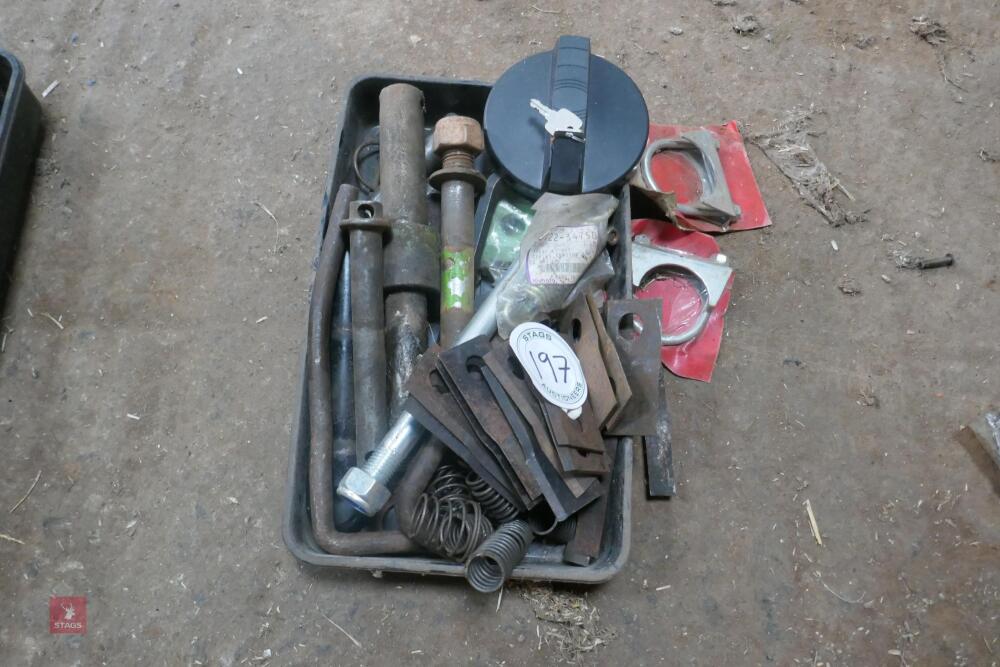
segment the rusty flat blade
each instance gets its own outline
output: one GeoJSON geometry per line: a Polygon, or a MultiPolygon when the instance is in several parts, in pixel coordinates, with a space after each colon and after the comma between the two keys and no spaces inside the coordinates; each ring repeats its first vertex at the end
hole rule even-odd
{"type": "Polygon", "coordinates": [[[599,427],[603,428],[614,411],[618,403],[600,347],[599,330],[605,329],[602,319],[595,320],[586,298],[579,298],[565,311],[560,321],[560,331],[569,342],[580,361],[587,384],[588,392],[588,401],[591,405],[599,427]]]}
{"type": "Polygon", "coordinates": [[[607,331],[597,303],[592,296],[587,295],[587,304],[594,322],[598,324],[596,331],[598,338],[599,348],[617,404],[605,420],[602,428],[609,429],[616,425],[632,395],[631,387],[614,343],[607,331]]]}
{"type": "MultiPolygon", "coordinates": [[[[608,495],[612,476],[610,471],[601,478],[601,495],[596,502],[580,511],[577,517],[576,531],[573,537],[566,545],[563,558],[567,562],[578,565],[586,566],[599,555],[607,517],[608,495]]],[[[616,461],[618,438],[608,438],[606,444],[607,454],[612,461],[616,461]]]]}
{"type": "Polygon", "coordinates": [[[568,487],[566,481],[551,463],[539,450],[534,440],[531,430],[526,421],[488,365],[484,365],[482,372],[502,411],[510,420],[510,424],[523,448],[526,462],[533,471],[540,486],[545,499],[557,521],[562,521],[596,500],[600,493],[600,485],[592,482],[581,495],[576,496],[568,487]]]}
{"type": "Polygon", "coordinates": [[[644,436],[644,448],[646,464],[647,492],[649,496],[654,498],[675,496],[676,486],[673,467],[670,422],[666,392],[666,377],[661,372],[660,381],[659,406],[657,434],[653,436],[644,436]]]}
{"type": "Polygon", "coordinates": [[[438,348],[432,348],[419,358],[407,385],[410,394],[405,407],[426,428],[443,442],[506,499],[520,509],[524,509],[524,504],[512,486],[507,473],[496,461],[470,428],[453,396],[446,390],[442,392],[440,387],[433,385],[432,375],[438,372],[436,365],[438,348]]]}
{"type": "Polygon", "coordinates": [[[557,446],[574,448],[597,453],[604,453],[604,442],[593,411],[588,402],[582,406],[580,416],[575,420],[571,419],[561,408],[550,403],[536,393],[535,397],[543,412],[554,442],[557,446]]]}
{"type": "Polygon", "coordinates": [[[497,403],[479,368],[484,365],[483,356],[489,353],[490,347],[487,337],[478,337],[442,352],[439,356],[438,367],[447,373],[447,381],[467,418],[485,440],[495,445],[509,465],[525,493],[525,505],[529,506],[543,494],[525,459],[524,452],[518,443],[506,418],[497,403]]]}
{"type": "MultiPolygon", "coordinates": [[[[528,380],[516,377],[511,369],[512,354],[504,341],[498,338],[493,343],[493,350],[484,357],[486,364],[532,430],[536,443],[551,465],[558,468],[560,464],[559,457],[555,446],[551,441],[547,426],[544,422],[540,407],[528,389],[528,380]]],[[[574,496],[580,496],[587,488],[585,481],[571,477],[566,479],[566,483],[574,496]]]]}
{"type": "Polygon", "coordinates": [[[604,453],[594,453],[567,447],[558,446],[557,450],[561,470],[568,475],[599,475],[608,471],[608,463],[604,453]]]}
{"type": "Polygon", "coordinates": [[[659,411],[659,394],[661,366],[660,355],[660,315],[663,301],[659,299],[627,300],[608,300],[607,305],[606,329],[616,348],[631,389],[632,395],[614,426],[606,430],[606,435],[627,436],[657,435],[659,411]]]}

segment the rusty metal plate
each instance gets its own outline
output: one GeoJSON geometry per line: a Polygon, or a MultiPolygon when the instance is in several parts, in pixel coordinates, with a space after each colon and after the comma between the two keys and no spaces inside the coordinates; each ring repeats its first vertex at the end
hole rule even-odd
{"type": "Polygon", "coordinates": [[[600,348],[600,342],[598,331],[604,329],[603,320],[595,320],[585,298],[580,298],[565,310],[559,324],[560,331],[569,342],[580,361],[587,384],[588,400],[592,407],[599,427],[603,428],[614,411],[618,403],[600,348]]]}
{"type": "Polygon", "coordinates": [[[536,393],[535,397],[543,411],[554,442],[557,446],[574,448],[597,453],[604,453],[604,443],[593,410],[588,402],[582,406],[580,416],[575,420],[571,419],[561,408],[550,403],[536,393]]]}
{"type": "MultiPolygon", "coordinates": [[[[577,515],[576,531],[573,537],[566,545],[563,558],[567,562],[582,566],[586,566],[599,555],[605,527],[611,476],[610,472],[601,478],[601,495],[596,502],[585,508],[577,515]]],[[[618,438],[609,438],[606,442],[607,453],[612,461],[616,461],[618,438]]]]}
{"type": "Polygon", "coordinates": [[[518,496],[520,505],[527,505],[531,500],[518,480],[517,475],[497,443],[487,436],[481,426],[469,412],[468,408],[460,399],[449,375],[438,364],[431,372],[432,380],[443,386],[450,400],[449,405],[452,412],[451,419],[461,423],[475,445],[472,449],[473,453],[483,457],[483,461],[490,461],[498,467],[507,487],[518,496]]]}
{"type": "Polygon", "coordinates": [[[606,435],[627,436],[656,436],[659,414],[659,392],[661,367],[660,354],[660,315],[663,301],[659,299],[625,300],[611,300],[607,301],[606,330],[613,342],[631,389],[632,395],[614,426],[606,429],[606,435]]]}
{"type": "Polygon", "coordinates": [[[479,368],[484,365],[483,356],[490,352],[489,339],[481,336],[444,351],[438,357],[438,367],[447,373],[446,380],[467,417],[482,438],[496,445],[512,469],[525,494],[525,504],[530,507],[531,503],[543,494],[530,468],[526,463],[524,453],[515,436],[507,419],[497,403],[479,368]]]}
{"type": "Polygon", "coordinates": [[[410,395],[404,407],[426,428],[444,443],[505,498],[520,509],[524,510],[524,504],[511,485],[507,473],[478,439],[462,415],[461,410],[454,398],[446,389],[443,393],[441,384],[436,384],[431,377],[439,372],[436,367],[438,348],[432,348],[420,357],[407,384],[410,395]]]}
{"type": "MultiPolygon", "coordinates": [[[[544,422],[540,407],[531,394],[528,385],[529,381],[525,378],[518,378],[512,369],[516,363],[505,341],[498,338],[493,341],[493,350],[483,358],[486,364],[532,430],[535,442],[551,465],[558,468],[560,464],[556,447],[551,441],[548,429],[544,422]]],[[[586,480],[580,480],[571,477],[566,479],[566,484],[574,496],[580,496],[587,488],[586,480]]]]}
{"type": "Polygon", "coordinates": [[[653,436],[645,436],[644,441],[644,448],[646,463],[647,493],[651,498],[670,497],[675,496],[676,488],[673,464],[670,424],[666,392],[666,375],[661,373],[660,383],[658,423],[657,434],[653,436]]]}
{"type": "Polygon", "coordinates": [[[559,457],[561,471],[570,475],[599,475],[608,471],[608,464],[604,453],[589,452],[569,447],[557,446],[557,453],[559,457]]]}
{"type": "Polygon", "coordinates": [[[526,461],[536,476],[545,499],[557,522],[562,521],[598,499],[600,484],[592,483],[581,495],[575,495],[569,488],[566,480],[543,454],[539,450],[534,440],[531,428],[489,366],[484,364],[481,371],[497,402],[506,416],[513,431],[522,445],[526,461]]]}
{"type": "Polygon", "coordinates": [[[587,302],[593,321],[599,324],[596,330],[600,350],[612,389],[615,395],[616,405],[603,424],[603,428],[608,429],[616,425],[632,395],[631,388],[613,341],[606,329],[597,303],[592,296],[587,295],[587,302]]]}

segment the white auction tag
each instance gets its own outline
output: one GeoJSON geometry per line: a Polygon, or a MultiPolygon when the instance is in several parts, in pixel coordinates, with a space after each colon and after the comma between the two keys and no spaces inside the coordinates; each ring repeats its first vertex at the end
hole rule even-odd
{"type": "Polygon", "coordinates": [[[509,344],[537,390],[545,399],[564,410],[571,418],[576,419],[581,413],[581,409],[588,396],[588,389],[580,361],[570,346],[557,332],[540,323],[528,322],[516,326],[509,337],[509,344]]]}

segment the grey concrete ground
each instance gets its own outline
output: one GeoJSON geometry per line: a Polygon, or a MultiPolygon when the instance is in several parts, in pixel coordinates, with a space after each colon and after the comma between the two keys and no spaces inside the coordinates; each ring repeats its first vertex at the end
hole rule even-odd
{"type": "Polygon", "coordinates": [[[815,105],[815,149],[871,217],[866,224],[830,229],[756,148],[750,157],[776,225],[721,240],[739,272],[716,378],[711,384],[671,381],[680,495],[668,503],[646,503],[637,484],[631,560],[618,579],[585,593],[598,611],[607,642],[580,659],[587,664],[988,665],[1000,663],[1000,513],[988,466],[953,439],[957,427],[1000,398],[998,383],[1000,165],[987,159],[1000,154],[1000,5],[994,0],[883,3],[758,0],[627,3],[504,0],[377,3],[294,0],[259,2],[4,0],[0,16],[0,43],[24,59],[34,91],[60,81],[44,103],[49,124],[3,331],[10,330],[0,362],[0,532],[20,542],[0,539],[0,664],[542,664],[562,657],[529,603],[517,595],[480,597],[458,582],[318,570],[298,564],[280,541],[280,512],[324,176],[345,91],[353,76],[374,71],[493,79],[519,58],[547,47],[563,32],[590,35],[596,50],[627,68],[646,94],[654,120],[695,124],[735,118],[764,129],[791,107],[815,105]],[[49,635],[47,601],[53,595],[88,595],[89,633],[83,637],[49,635]],[[955,253],[956,267],[924,274],[897,270],[889,253],[902,246],[917,253],[955,253]],[[951,40],[936,49],[909,32],[910,17],[926,12],[946,23],[951,40]],[[748,11],[762,24],[756,35],[738,36],[731,17],[748,11]],[[803,502],[814,508],[824,545],[812,539],[803,502]],[[15,512],[9,512],[40,471],[38,486],[15,512]],[[862,290],[850,297],[837,288],[846,276],[862,290]]]}

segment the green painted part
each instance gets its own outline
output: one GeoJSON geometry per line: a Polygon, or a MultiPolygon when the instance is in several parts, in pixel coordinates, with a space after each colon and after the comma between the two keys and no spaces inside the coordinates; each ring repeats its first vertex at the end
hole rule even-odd
{"type": "Polygon", "coordinates": [[[534,214],[532,210],[533,201],[516,195],[512,195],[498,201],[487,223],[485,241],[480,259],[480,270],[484,270],[496,283],[519,257],[521,242],[531,224],[534,214]]]}
{"type": "Polygon", "coordinates": [[[456,249],[447,247],[442,249],[442,273],[441,296],[444,309],[456,309],[471,312],[473,308],[474,287],[473,272],[473,249],[468,247],[456,249]]]}

